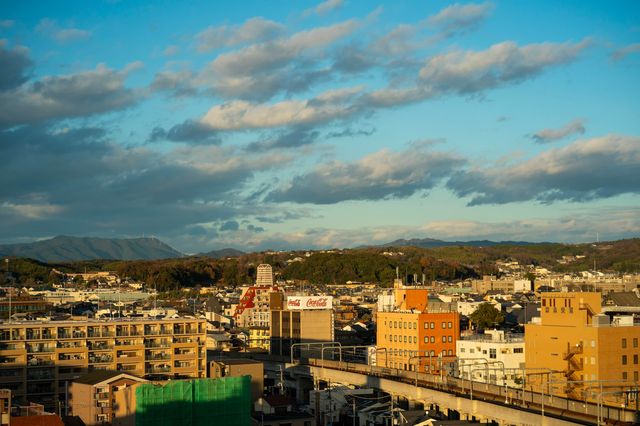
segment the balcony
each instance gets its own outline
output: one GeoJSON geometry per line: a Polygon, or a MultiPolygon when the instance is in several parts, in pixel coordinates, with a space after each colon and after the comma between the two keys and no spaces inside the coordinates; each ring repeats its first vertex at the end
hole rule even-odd
{"type": "Polygon", "coordinates": [[[73,342],[58,342],[57,347],[55,351],[58,353],[62,353],[77,352],[86,350],[86,347],[83,342],[79,341],[73,342]]]}
{"type": "Polygon", "coordinates": [[[171,359],[171,355],[166,353],[153,353],[145,355],[145,359],[148,361],[160,361],[167,360],[171,359]]]}
{"type": "Polygon", "coordinates": [[[144,344],[145,348],[156,349],[167,349],[171,347],[171,342],[167,341],[159,341],[161,342],[155,341],[148,341],[144,344]]]}
{"type": "Polygon", "coordinates": [[[52,366],[54,365],[54,361],[50,359],[32,358],[27,361],[27,367],[35,367],[52,366]]]}
{"type": "Polygon", "coordinates": [[[113,356],[111,355],[105,354],[103,355],[93,356],[89,356],[89,363],[92,364],[112,363],[113,361],[113,356]]]}
{"type": "Polygon", "coordinates": [[[195,359],[195,352],[188,352],[184,353],[177,353],[174,355],[174,359],[177,360],[190,360],[195,359]]]}
{"type": "Polygon", "coordinates": [[[153,374],[170,373],[171,371],[171,367],[169,366],[153,366],[145,368],[145,372],[147,374],[153,374]]]}
{"type": "Polygon", "coordinates": [[[25,347],[23,343],[2,343],[4,344],[0,344],[0,355],[20,355],[24,352],[25,347]]]}
{"type": "Polygon", "coordinates": [[[53,353],[55,350],[55,346],[53,345],[37,344],[28,344],[26,345],[27,353],[53,353]]]}
{"type": "Polygon", "coordinates": [[[90,351],[98,351],[113,350],[114,348],[115,347],[111,344],[105,343],[100,342],[102,343],[90,343],[89,342],[88,347],[90,351]]]}

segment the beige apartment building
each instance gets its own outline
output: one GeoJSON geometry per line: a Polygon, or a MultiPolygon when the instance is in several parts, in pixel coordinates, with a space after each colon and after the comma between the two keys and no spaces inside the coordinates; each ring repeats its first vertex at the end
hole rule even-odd
{"type": "Polygon", "coordinates": [[[113,402],[115,398],[115,392],[129,386],[145,382],[146,380],[132,375],[115,371],[108,371],[96,370],[73,381],[69,387],[70,415],[77,416],[88,426],[108,423],[112,423],[114,419],[114,409],[113,402]]]}
{"type": "Polygon", "coordinates": [[[264,395],[264,366],[262,362],[250,359],[230,359],[226,358],[209,362],[208,378],[234,377],[238,377],[246,375],[251,376],[251,388],[252,402],[256,401],[264,395]]]}
{"type": "Polygon", "coordinates": [[[178,318],[174,319],[147,319],[39,321],[0,322],[0,380],[5,388],[10,389],[18,403],[37,402],[45,405],[47,409],[58,409],[58,400],[63,400],[69,382],[91,371],[102,370],[120,371],[147,378],[200,378],[206,376],[206,321],[200,319],[178,318]]]}
{"type": "Polygon", "coordinates": [[[611,390],[616,390],[610,387],[632,385],[638,382],[640,373],[639,354],[640,326],[631,315],[618,315],[610,316],[602,313],[600,292],[560,292],[542,293],[541,306],[541,316],[525,326],[525,363],[527,369],[539,369],[546,368],[555,371],[547,385],[548,378],[544,375],[532,376],[528,383],[535,386],[543,383],[548,390],[556,394],[580,398],[594,398],[594,389],[599,388],[599,380],[611,390]]]}

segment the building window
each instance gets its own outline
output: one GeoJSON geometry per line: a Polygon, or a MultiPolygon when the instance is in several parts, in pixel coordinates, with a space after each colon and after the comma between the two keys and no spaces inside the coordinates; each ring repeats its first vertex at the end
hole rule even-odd
{"type": "Polygon", "coordinates": [[[524,352],[524,348],[520,347],[516,348],[514,348],[514,353],[522,353],[524,352]]]}
{"type": "Polygon", "coordinates": [[[622,355],[622,365],[627,365],[627,355],[622,355]]]}
{"type": "Polygon", "coordinates": [[[403,324],[403,328],[405,328],[406,330],[407,326],[407,322],[404,322],[403,324]]]}
{"type": "Polygon", "coordinates": [[[433,343],[435,343],[435,337],[433,336],[430,337],[430,342],[433,343]]]}
{"type": "Polygon", "coordinates": [[[424,324],[424,329],[428,329],[429,327],[429,325],[426,321],[424,324]]]}
{"type": "Polygon", "coordinates": [[[433,322],[430,323],[430,328],[433,329],[435,329],[435,323],[433,322]]]}
{"type": "Polygon", "coordinates": [[[447,339],[449,343],[452,343],[452,336],[448,336],[447,339]]]}
{"type": "Polygon", "coordinates": [[[446,343],[446,336],[442,336],[442,343],[446,343]]]}
{"type": "Polygon", "coordinates": [[[622,374],[622,378],[623,380],[627,380],[627,372],[623,372],[622,374]]]}
{"type": "Polygon", "coordinates": [[[627,348],[627,340],[626,338],[622,338],[622,348],[627,348]]]}
{"type": "Polygon", "coordinates": [[[495,348],[490,348],[489,350],[490,358],[492,359],[496,359],[497,357],[497,352],[495,348]]]}
{"type": "Polygon", "coordinates": [[[414,322],[413,324],[413,328],[416,329],[417,329],[417,322],[414,322]]]}
{"type": "Polygon", "coordinates": [[[465,348],[463,347],[461,347],[460,350],[461,353],[465,353],[465,348]]]}
{"type": "Polygon", "coordinates": [[[429,338],[430,337],[426,336],[424,338],[424,343],[428,343],[429,342],[429,338]]]}
{"type": "Polygon", "coordinates": [[[633,341],[633,347],[636,348],[638,347],[638,338],[634,338],[633,341]]]}
{"type": "MultiPolygon", "coordinates": [[[[638,381],[638,377],[639,373],[638,371],[634,371],[634,381],[638,382],[636,381],[638,381]]],[[[636,397],[637,399],[637,396],[636,397]]]]}
{"type": "Polygon", "coordinates": [[[404,343],[407,343],[407,336],[404,336],[404,343]]]}
{"type": "Polygon", "coordinates": [[[451,329],[452,327],[452,322],[448,322],[448,328],[451,329]]]}
{"type": "Polygon", "coordinates": [[[446,329],[446,322],[442,322],[442,328],[445,329],[446,329]]]}
{"type": "Polygon", "coordinates": [[[637,365],[638,363],[638,354],[634,354],[633,357],[633,363],[637,365]]]}

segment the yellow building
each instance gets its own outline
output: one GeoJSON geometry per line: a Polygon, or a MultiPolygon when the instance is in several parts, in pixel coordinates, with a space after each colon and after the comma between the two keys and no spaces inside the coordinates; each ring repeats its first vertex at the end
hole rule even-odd
{"type": "MultiPolygon", "coordinates": [[[[624,386],[625,382],[629,384],[639,381],[640,327],[634,320],[633,315],[615,316],[611,317],[601,313],[601,292],[582,292],[554,293],[542,293],[540,318],[525,326],[525,360],[527,369],[547,368],[558,372],[551,375],[551,383],[544,386],[553,393],[582,399],[595,397],[600,384],[595,381],[603,381],[604,386],[624,386]]],[[[529,384],[539,388],[540,383],[549,380],[541,374],[536,377],[530,376],[529,384]]]]}
{"type": "Polygon", "coordinates": [[[206,320],[179,318],[158,320],[138,319],[60,321],[24,321],[0,322],[0,380],[2,387],[10,389],[18,403],[23,404],[29,401],[43,403],[48,409],[57,408],[58,400],[63,399],[66,383],[88,372],[99,370],[121,371],[148,378],[200,378],[206,376],[206,320]]]}

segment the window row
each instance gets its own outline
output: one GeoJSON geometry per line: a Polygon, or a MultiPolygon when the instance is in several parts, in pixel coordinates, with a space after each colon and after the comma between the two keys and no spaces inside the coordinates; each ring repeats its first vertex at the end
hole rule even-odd
{"type": "MultiPolygon", "coordinates": [[[[417,324],[416,322],[398,321],[388,321],[388,326],[392,328],[417,329],[417,324]]],[[[385,321],[383,325],[387,326],[387,321],[385,321]]]]}
{"type": "MultiPolygon", "coordinates": [[[[424,343],[435,343],[436,341],[436,337],[434,336],[425,336],[424,339],[424,343]]],[[[452,336],[441,336],[441,342],[444,343],[451,343],[454,341],[453,340],[452,336]]]]}
{"type": "Polygon", "coordinates": [[[385,340],[386,338],[389,342],[410,343],[417,343],[417,336],[412,336],[392,335],[385,335],[385,340]]]}
{"type": "MultiPolygon", "coordinates": [[[[453,328],[453,324],[451,321],[447,322],[443,321],[441,324],[441,328],[444,329],[451,329],[453,328]]],[[[435,322],[425,322],[424,325],[424,329],[434,329],[437,327],[436,326],[435,322]]]]}

